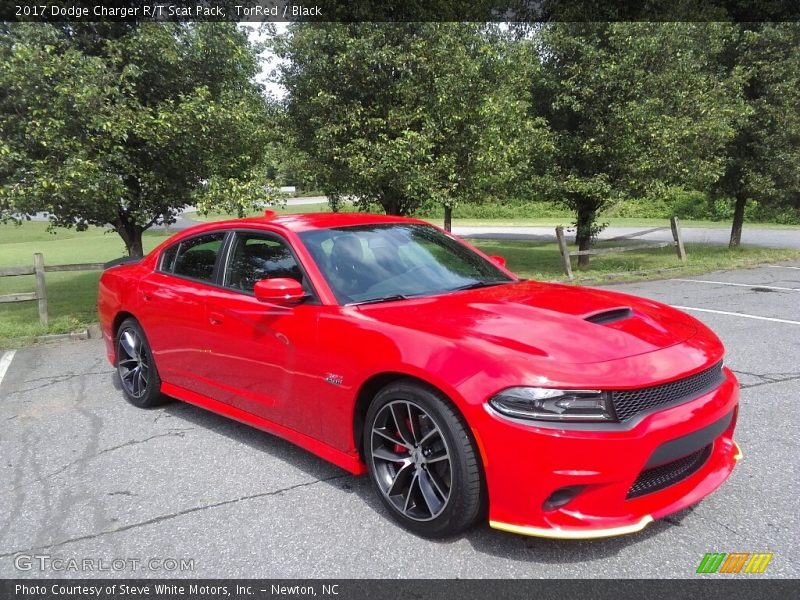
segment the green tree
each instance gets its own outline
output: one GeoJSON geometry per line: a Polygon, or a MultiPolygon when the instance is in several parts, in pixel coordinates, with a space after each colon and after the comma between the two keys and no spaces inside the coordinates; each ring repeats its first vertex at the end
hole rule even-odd
{"type": "Polygon", "coordinates": [[[726,167],[723,175],[713,188],[715,195],[734,199],[734,212],[729,246],[734,247],[740,245],[747,201],[752,200],[767,206],[800,208],[800,94],[800,26],[796,23],[733,24],[727,52],[721,58],[724,65],[731,69],[743,69],[746,82],[742,91],[747,107],[738,123],[736,134],[726,148],[726,167]]]}
{"type": "Polygon", "coordinates": [[[364,208],[375,203],[391,214],[408,214],[425,202],[435,201],[449,208],[458,202],[495,197],[504,192],[534,147],[545,154],[548,140],[540,121],[524,119],[528,106],[517,93],[525,72],[514,67],[512,42],[495,26],[470,23],[337,24],[323,23],[291,25],[287,34],[276,38],[274,47],[284,62],[279,70],[280,80],[288,91],[286,109],[287,125],[298,153],[334,204],[351,195],[364,208]]]}
{"type": "Polygon", "coordinates": [[[6,25],[0,43],[0,200],[5,217],[47,211],[53,224],[84,229],[91,225],[110,226],[121,236],[130,255],[142,255],[141,233],[156,224],[173,222],[177,212],[191,202],[220,205],[230,209],[273,197],[257,166],[263,164],[268,118],[264,97],[253,79],[258,71],[257,48],[250,45],[245,34],[230,23],[61,23],[6,25]]]}
{"type": "MultiPolygon", "coordinates": [[[[711,184],[723,171],[722,146],[734,136],[734,122],[741,109],[736,97],[741,75],[737,69],[726,71],[713,61],[724,49],[727,29],[722,25],[702,23],[561,23],[538,27],[528,37],[534,58],[542,62],[542,76],[532,80],[530,92],[535,104],[534,117],[545,117],[556,142],[555,160],[541,193],[575,211],[576,241],[580,250],[590,249],[594,237],[605,226],[598,221],[602,211],[613,199],[638,194],[672,184],[698,189],[711,184]]],[[[580,256],[579,267],[588,267],[588,256],[580,256]]]]}

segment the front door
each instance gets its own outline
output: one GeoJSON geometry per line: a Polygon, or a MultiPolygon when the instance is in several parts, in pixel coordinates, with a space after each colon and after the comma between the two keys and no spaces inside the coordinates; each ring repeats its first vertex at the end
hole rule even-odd
{"type": "Polygon", "coordinates": [[[310,435],[316,434],[317,420],[314,405],[317,399],[308,397],[302,390],[306,389],[305,379],[310,376],[309,351],[315,347],[319,305],[295,256],[287,242],[277,235],[259,231],[237,231],[231,243],[221,285],[207,296],[208,317],[212,325],[209,334],[211,377],[216,387],[215,398],[248,412],[310,435]],[[303,283],[310,296],[303,302],[290,308],[262,303],[253,296],[254,284],[263,278],[293,278],[303,283]]]}

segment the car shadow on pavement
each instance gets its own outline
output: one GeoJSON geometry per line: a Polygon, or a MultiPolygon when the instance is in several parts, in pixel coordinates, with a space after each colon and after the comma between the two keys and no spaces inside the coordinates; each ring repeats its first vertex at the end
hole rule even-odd
{"type": "Polygon", "coordinates": [[[190,423],[198,428],[221,435],[240,444],[244,444],[260,452],[265,453],[298,469],[318,480],[323,481],[339,476],[345,478],[349,476],[347,472],[279,437],[221,415],[181,401],[175,400],[154,411],[163,411],[164,414],[190,423]]]}
{"type": "MultiPolygon", "coordinates": [[[[524,562],[547,564],[564,564],[589,562],[614,556],[628,548],[662,534],[675,527],[680,527],[683,520],[693,512],[693,506],[667,517],[653,522],[640,532],[622,536],[589,540],[574,540],[552,539],[525,536],[492,529],[485,520],[460,536],[439,540],[420,539],[422,544],[434,543],[440,545],[458,544],[465,539],[477,553],[524,562]]],[[[391,518],[377,496],[368,477],[351,478],[350,486],[363,502],[387,520],[391,518]]]]}
{"type": "MultiPolygon", "coordinates": [[[[301,471],[321,484],[355,495],[367,507],[384,519],[391,522],[391,517],[377,496],[367,476],[354,476],[318,457],[276,436],[184,402],[174,401],[151,411],[156,421],[166,417],[185,421],[201,429],[221,435],[239,444],[243,444],[301,471]]],[[[460,536],[441,540],[427,540],[420,537],[420,544],[451,545],[466,540],[476,552],[521,562],[558,564],[590,562],[613,556],[631,546],[641,543],[681,525],[681,521],[693,512],[691,507],[669,517],[656,521],[640,532],[624,536],[591,540],[564,540],[530,537],[494,530],[485,521],[460,536]]]]}
{"type": "MultiPolygon", "coordinates": [[[[354,494],[368,507],[387,520],[391,519],[373,490],[368,475],[356,476],[277,436],[187,403],[176,400],[152,411],[187,422],[197,427],[223,436],[240,444],[244,444],[253,449],[303,472],[320,484],[335,488],[347,494],[354,494]]],[[[269,469],[269,465],[265,465],[265,469],[269,469]]]]}

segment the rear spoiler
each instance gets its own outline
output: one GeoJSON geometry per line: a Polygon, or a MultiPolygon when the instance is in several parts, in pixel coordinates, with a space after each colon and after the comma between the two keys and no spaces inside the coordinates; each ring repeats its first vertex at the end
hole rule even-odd
{"type": "Polygon", "coordinates": [[[129,257],[123,257],[104,263],[103,267],[105,271],[110,268],[126,264],[132,264],[141,261],[143,257],[127,256],[129,257]]]}

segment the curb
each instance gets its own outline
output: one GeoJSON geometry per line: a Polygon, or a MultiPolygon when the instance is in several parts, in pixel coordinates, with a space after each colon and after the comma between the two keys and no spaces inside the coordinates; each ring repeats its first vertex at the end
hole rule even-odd
{"type": "MultiPolygon", "coordinates": [[[[99,323],[95,323],[88,326],[85,330],[81,330],[62,334],[50,334],[35,336],[24,338],[13,338],[19,340],[32,340],[32,344],[44,344],[65,341],[81,341],[91,339],[98,339],[102,338],[102,333],[99,323]]],[[[9,351],[12,347],[4,348],[9,351]]]]}
{"type": "Polygon", "coordinates": [[[35,337],[35,343],[45,343],[68,340],[76,340],[99,339],[102,337],[102,332],[99,323],[92,323],[85,330],[72,332],[63,334],[50,334],[38,336],[35,337]]]}
{"type": "Polygon", "coordinates": [[[63,334],[49,334],[35,337],[34,339],[35,343],[48,343],[67,340],[84,340],[89,339],[89,334],[88,330],[67,333],[63,334]]]}

